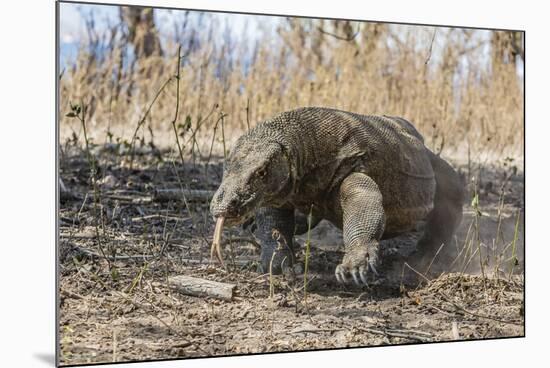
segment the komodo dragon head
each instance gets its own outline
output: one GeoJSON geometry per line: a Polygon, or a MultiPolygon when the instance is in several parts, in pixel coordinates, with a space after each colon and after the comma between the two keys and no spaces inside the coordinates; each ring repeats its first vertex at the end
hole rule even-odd
{"type": "Polygon", "coordinates": [[[292,189],[292,178],[290,161],[284,147],[278,142],[257,136],[252,131],[238,139],[227,158],[225,164],[222,183],[214,195],[210,207],[211,214],[216,218],[225,218],[225,224],[231,226],[241,224],[251,217],[258,208],[265,206],[275,206],[283,204],[292,189]]]}

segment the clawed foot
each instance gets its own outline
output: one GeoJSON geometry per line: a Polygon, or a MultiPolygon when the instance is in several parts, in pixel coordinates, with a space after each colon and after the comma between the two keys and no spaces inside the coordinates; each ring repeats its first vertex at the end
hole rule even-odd
{"type": "Polygon", "coordinates": [[[352,280],[358,287],[363,285],[368,286],[367,276],[370,271],[374,276],[379,276],[376,267],[378,266],[377,257],[373,256],[369,257],[368,255],[359,254],[354,257],[353,254],[346,254],[341,264],[336,267],[335,274],[337,281],[342,284],[346,284],[348,281],[347,274],[351,275],[352,280]]]}
{"type": "Polygon", "coordinates": [[[375,266],[369,263],[368,264],[352,268],[349,270],[341,264],[336,267],[335,274],[337,281],[342,284],[346,284],[348,281],[346,274],[351,274],[353,281],[358,287],[363,285],[368,286],[367,275],[369,270],[376,276],[378,276],[375,266]]]}

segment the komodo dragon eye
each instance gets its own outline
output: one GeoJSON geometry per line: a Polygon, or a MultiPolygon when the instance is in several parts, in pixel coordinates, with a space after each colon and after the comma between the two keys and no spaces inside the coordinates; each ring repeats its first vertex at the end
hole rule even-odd
{"type": "Polygon", "coordinates": [[[257,171],[257,175],[258,177],[263,178],[265,177],[267,173],[267,169],[264,167],[262,168],[257,171]]]}

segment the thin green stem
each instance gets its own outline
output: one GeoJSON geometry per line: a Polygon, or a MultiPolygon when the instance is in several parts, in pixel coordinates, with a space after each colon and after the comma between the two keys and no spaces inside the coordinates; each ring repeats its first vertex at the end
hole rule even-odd
{"type": "Polygon", "coordinates": [[[307,279],[309,264],[310,248],[311,238],[310,234],[311,232],[312,214],[312,210],[313,206],[311,206],[310,211],[308,215],[308,227],[306,244],[306,248],[304,270],[304,305],[307,305],[307,279]]]}
{"type": "Polygon", "coordinates": [[[183,148],[179,140],[179,136],[177,130],[176,123],[179,111],[179,106],[180,84],[180,77],[181,77],[180,73],[181,51],[181,44],[178,49],[177,69],[176,74],[176,106],[174,118],[172,121],[172,125],[175,136],[179,154],[181,160],[182,166],[184,163],[183,148]]]}

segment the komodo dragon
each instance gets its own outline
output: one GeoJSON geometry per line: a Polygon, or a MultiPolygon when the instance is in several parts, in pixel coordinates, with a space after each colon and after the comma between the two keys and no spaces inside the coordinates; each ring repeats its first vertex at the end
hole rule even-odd
{"type": "Polygon", "coordinates": [[[229,154],[225,163],[222,183],[214,195],[210,207],[211,214],[229,226],[241,224],[254,216],[255,232],[261,243],[261,265],[266,272],[271,262],[273,272],[280,272],[282,268],[291,264],[294,256],[293,235],[307,232],[307,213],[312,215],[311,228],[322,219],[327,219],[343,231],[345,254],[341,263],[335,269],[336,280],[341,283],[347,282],[346,276],[351,275],[356,284],[367,283],[367,272],[377,274],[376,268],[379,264],[379,241],[412,230],[421,221],[425,221],[424,232],[416,247],[422,252],[430,252],[449,242],[462,217],[463,188],[458,175],[450,165],[425,147],[423,138],[410,122],[398,117],[362,115],[328,108],[308,107],[285,112],[259,124],[238,139],[229,154]],[[272,235],[273,228],[279,232],[276,238],[272,235]]]}

